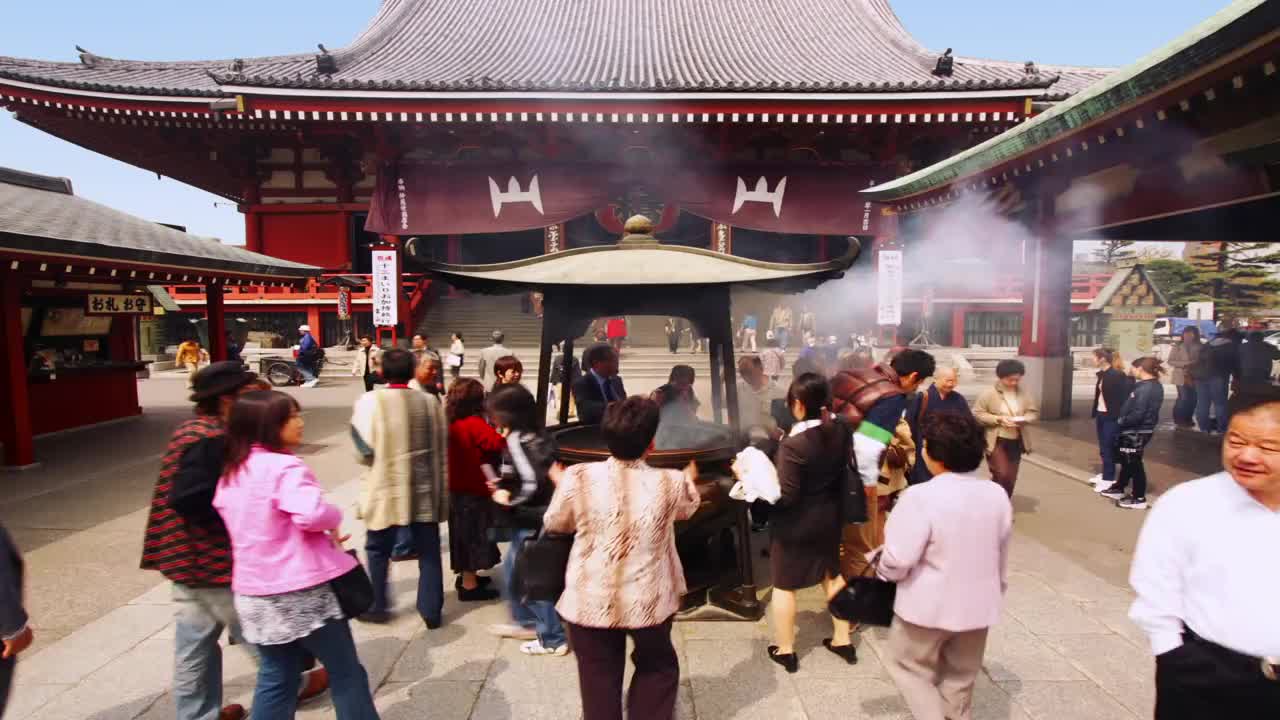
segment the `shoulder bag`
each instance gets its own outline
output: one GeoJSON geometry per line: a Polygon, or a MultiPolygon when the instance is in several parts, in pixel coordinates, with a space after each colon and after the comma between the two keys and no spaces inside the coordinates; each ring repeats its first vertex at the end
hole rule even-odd
{"type": "Polygon", "coordinates": [[[353,568],[342,575],[330,581],[329,585],[338,600],[341,611],[346,619],[353,619],[367,612],[373,604],[373,587],[369,576],[361,563],[355,550],[346,550],[356,560],[356,564],[353,568]]]}
{"type": "Polygon", "coordinates": [[[878,558],[867,567],[871,575],[865,574],[847,579],[847,585],[828,602],[828,610],[835,618],[849,622],[875,626],[888,627],[892,621],[896,596],[896,583],[880,579],[875,572],[875,568],[878,563],[878,558]]]}
{"type": "Polygon", "coordinates": [[[544,529],[538,535],[524,539],[516,564],[520,596],[525,601],[557,601],[565,589],[565,577],[575,536],[548,532],[544,529]]]}

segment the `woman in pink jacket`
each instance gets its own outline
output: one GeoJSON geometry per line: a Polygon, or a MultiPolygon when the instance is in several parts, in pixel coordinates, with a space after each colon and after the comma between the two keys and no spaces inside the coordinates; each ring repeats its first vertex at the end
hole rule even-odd
{"type": "Polygon", "coordinates": [[[367,674],[358,658],[353,638],[330,582],[355,567],[356,560],[341,549],[342,510],[324,500],[323,492],[309,468],[289,450],[302,441],[303,423],[296,400],[281,392],[261,391],[241,395],[231,411],[227,432],[227,464],[213,503],[226,524],[233,551],[232,588],[245,639],[258,647],[261,661],[252,709],[253,720],[286,720],[294,717],[301,666],[308,652],[321,660],[330,673],[334,706],[339,720],[375,720],[378,716],[369,691],[367,674]]]}
{"type": "Polygon", "coordinates": [[[932,413],[922,428],[923,457],[934,478],[904,490],[887,525],[879,562],[879,575],[898,583],[893,619],[888,636],[886,668],[917,720],[970,720],[973,688],[982,663],[989,628],[999,620],[1007,584],[1007,555],[1012,526],[1012,505],[1001,486],[974,475],[984,456],[986,445],[983,429],[972,416],[949,412],[932,413]]]}

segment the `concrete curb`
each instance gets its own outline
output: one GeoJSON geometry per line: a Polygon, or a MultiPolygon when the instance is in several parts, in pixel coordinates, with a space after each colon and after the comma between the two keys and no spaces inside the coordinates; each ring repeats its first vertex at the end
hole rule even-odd
{"type": "Polygon", "coordinates": [[[1087,486],[1093,487],[1091,480],[1092,475],[1086,471],[1056,461],[1037,454],[1028,453],[1023,455],[1023,461],[1049,471],[1059,474],[1066,478],[1087,486]]]}

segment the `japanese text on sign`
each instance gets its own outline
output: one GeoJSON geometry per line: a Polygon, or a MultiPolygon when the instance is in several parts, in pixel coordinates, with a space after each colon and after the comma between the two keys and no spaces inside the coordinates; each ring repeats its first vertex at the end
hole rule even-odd
{"type": "Polygon", "coordinates": [[[89,294],[86,300],[86,314],[95,315],[123,314],[132,315],[149,315],[153,313],[152,298],[146,295],[118,294],[89,294]]]}
{"type": "Polygon", "coordinates": [[[373,322],[376,327],[392,327],[398,323],[398,303],[396,283],[397,265],[396,250],[374,250],[372,254],[373,284],[373,322]]]}
{"type": "Polygon", "coordinates": [[[885,251],[878,253],[878,324],[884,326],[891,325],[896,326],[902,323],[903,275],[903,251],[885,251]]]}
{"type": "Polygon", "coordinates": [[[350,313],[350,289],[346,287],[340,287],[338,292],[337,309],[337,315],[339,320],[349,320],[351,316],[350,313]]]}

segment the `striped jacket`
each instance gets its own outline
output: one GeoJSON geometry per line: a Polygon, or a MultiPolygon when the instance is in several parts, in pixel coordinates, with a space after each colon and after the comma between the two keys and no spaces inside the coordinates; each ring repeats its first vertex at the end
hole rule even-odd
{"type": "Polygon", "coordinates": [[[225,527],[218,521],[201,524],[186,521],[170,507],[169,496],[184,453],[203,440],[222,436],[225,430],[219,418],[201,415],[186,421],[174,431],[162,460],[160,473],[155,486],[146,526],[141,567],[162,572],[170,581],[193,587],[221,587],[230,585],[232,560],[230,543],[225,527]]]}

